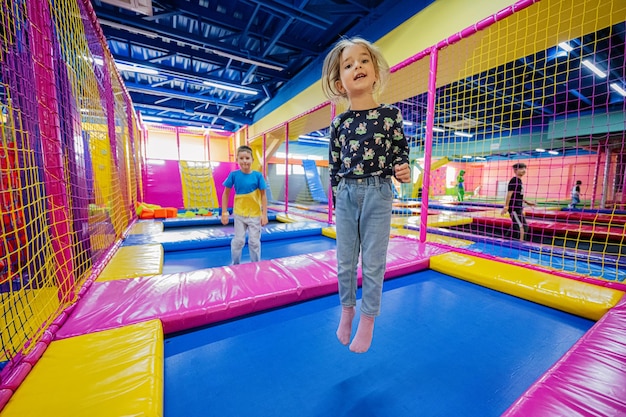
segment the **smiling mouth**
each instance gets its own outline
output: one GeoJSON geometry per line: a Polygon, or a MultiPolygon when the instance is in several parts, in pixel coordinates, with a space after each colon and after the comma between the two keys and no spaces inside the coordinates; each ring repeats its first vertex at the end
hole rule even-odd
{"type": "Polygon", "coordinates": [[[359,74],[353,78],[355,79],[353,80],[362,79],[360,78],[364,78],[367,76],[364,74],[359,74]]]}

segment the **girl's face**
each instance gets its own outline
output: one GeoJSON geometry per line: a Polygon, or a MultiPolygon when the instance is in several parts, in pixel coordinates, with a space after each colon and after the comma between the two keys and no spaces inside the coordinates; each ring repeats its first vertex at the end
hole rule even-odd
{"type": "Polygon", "coordinates": [[[379,79],[371,56],[368,49],[364,45],[357,44],[345,48],[342,52],[340,66],[340,81],[336,81],[336,86],[339,91],[346,94],[350,97],[359,94],[372,94],[375,82],[379,79]]]}
{"type": "Polygon", "coordinates": [[[251,165],[253,161],[253,157],[252,156],[249,152],[246,151],[242,151],[238,153],[237,157],[237,161],[240,168],[244,173],[249,173],[251,170],[251,165]]]}

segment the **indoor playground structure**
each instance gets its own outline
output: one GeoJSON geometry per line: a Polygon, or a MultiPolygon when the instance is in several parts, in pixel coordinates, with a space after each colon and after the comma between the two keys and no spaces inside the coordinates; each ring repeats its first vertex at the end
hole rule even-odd
{"type": "Polygon", "coordinates": [[[374,344],[366,354],[356,355],[337,342],[335,332],[341,311],[337,291],[333,204],[328,188],[328,124],[343,108],[305,90],[293,99],[309,106],[295,117],[284,107],[279,124],[260,120],[235,132],[143,124],[114,61],[91,4],[87,0],[4,2],[1,42],[0,249],[0,417],[57,416],[477,416],[626,416],[626,46],[626,2],[615,0],[518,0],[477,22],[467,22],[421,46],[424,26],[464,11],[450,9],[450,1],[439,0],[376,42],[392,64],[390,81],[379,100],[402,109],[413,168],[412,183],[396,185],[381,316],[377,318],[374,344]],[[252,263],[245,248],[241,265],[230,265],[230,244],[235,227],[220,224],[222,182],[236,165],[236,148],[245,143],[254,149],[254,168],[268,179],[269,224],[262,229],[262,260],[252,263]],[[528,166],[523,178],[527,230],[522,241],[503,207],[516,162],[528,166]],[[582,203],[569,208],[578,180],[582,203]]]}

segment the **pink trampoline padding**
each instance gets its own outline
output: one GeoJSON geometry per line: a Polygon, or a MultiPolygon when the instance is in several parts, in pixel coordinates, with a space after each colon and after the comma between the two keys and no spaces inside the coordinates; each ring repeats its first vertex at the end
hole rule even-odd
{"type": "MultiPolygon", "coordinates": [[[[335,250],[230,266],[181,273],[93,283],[92,287],[79,302],[73,313],[56,334],[57,339],[108,329],[157,318],[161,319],[165,333],[176,332],[295,302],[333,293],[337,290],[335,250]]],[[[393,277],[428,268],[430,256],[446,252],[445,249],[402,239],[392,239],[389,243],[386,278],[393,277]]]]}
{"type": "Polygon", "coordinates": [[[563,211],[539,209],[526,209],[525,213],[527,217],[546,219],[557,219],[569,221],[580,222],[580,221],[616,225],[626,225],[626,216],[609,214],[585,212],[573,211],[563,211]]]}
{"type": "Polygon", "coordinates": [[[532,416],[550,417],[573,416],[626,416],[626,332],[626,296],[601,319],[551,368],[522,395],[503,415],[507,417],[517,416],[521,417],[532,416]]]}

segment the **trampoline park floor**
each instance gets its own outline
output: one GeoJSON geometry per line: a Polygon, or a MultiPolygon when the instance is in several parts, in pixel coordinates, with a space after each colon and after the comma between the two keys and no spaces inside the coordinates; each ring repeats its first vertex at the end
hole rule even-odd
{"type": "Polygon", "coordinates": [[[377,318],[373,344],[367,354],[355,355],[337,341],[335,333],[340,313],[337,294],[284,307],[173,336],[165,340],[165,383],[164,404],[166,417],[193,416],[333,416],[382,416],[386,417],[445,416],[482,417],[499,416],[591,327],[594,322],[429,270],[385,282],[381,317],[377,318]]]}

